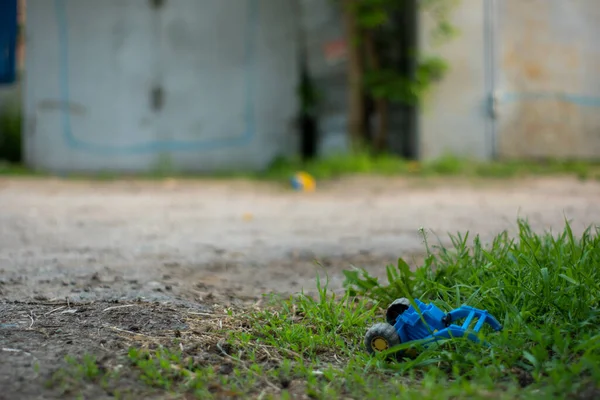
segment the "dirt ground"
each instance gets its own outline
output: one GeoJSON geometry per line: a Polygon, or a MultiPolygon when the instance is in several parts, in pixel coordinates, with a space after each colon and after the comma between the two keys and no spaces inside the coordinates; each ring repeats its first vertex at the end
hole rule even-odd
{"type": "MultiPolygon", "coordinates": [[[[600,182],[553,178],[484,182],[469,182],[453,179],[420,181],[403,178],[347,179],[321,184],[317,193],[295,193],[284,187],[260,182],[192,180],[93,182],[61,180],[0,178],[0,388],[0,398],[65,398],[63,393],[44,391],[42,383],[66,355],[93,351],[109,353],[125,347],[122,337],[138,332],[172,332],[185,326],[185,316],[192,310],[209,310],[216,304],[255,303],[267,292],[290,294],[302,290],[313,292],[316,274],[328,275],[332,290],[340,290],[343,282],[342,271],[354,265],[381,275],[386,265],[403,256],[412,265],[420,261],[424,248],[419,228],[424,228],[432,242],[448,243],[448,233],[479,233],[485,242],[503,230],[515,231],[518,217],[527,218],[535,230],[562,229],[566,217],[576,233],[600,221],[600,182]],[[105,310],[116,305],[128,307],[105,310]]],[[[90,398],[111,397],[105,393],[90,398]]]]}

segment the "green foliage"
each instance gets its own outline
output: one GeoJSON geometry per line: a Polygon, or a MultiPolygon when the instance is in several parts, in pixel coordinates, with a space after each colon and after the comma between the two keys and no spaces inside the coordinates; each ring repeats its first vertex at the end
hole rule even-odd
{"type": "Polygon", "coordinates": [[[87,384],[98,384],[106,388],[111,384],[111,380],[117,375],[108,372],[99,364],[95,356],[91,354],[86,354],[79,359],[69,355],[65,357],[66,367],[57,370],[46,383],[46,387],[59,389],[65,394],[79,391],[87,384]]]}
{"type": "Polygon", "coordinates": [[[434,22],[431,31],[429,32],[434,45],[441,45],[447,42],[458,34],[458,29],[449,21],[449,17],[452,11],[460,2],[460,0],[418,0],[422,11],[429,15],[431,20],[434,22]]]}
{"type": "MultiPolygon", "coordinates": [[[[350,154],[336,154],[304,162],[300,158],[288,159],[278,158],[264,171],[258,173],[235,171],[222,171],[205,175],[183,174],[158,168],[146,174],[139,174],[134,177],[141,179],[168,179],[172,178],[189,179],[200,179],[205,177],[227,179],[250,179],[274,181],[287,183],[290,177],[299,170],[304,170],[319,180],[333,179],[352,175],[428,177],[450,176],[468,178],[484,178],[503,179],[530,176],[550,176],[566,175],[575,176],[581,179],[600,179],[600,164],[581,161],[565,161],[553,160],[528,162],[524,161],[484,162],[470,160],[447,155],[425,162],[417,162],[406,160],[394,155],[384,153],[375,155],[365,150],[350,154]]],[[[45,175],[17,165],[3,164],[0,160],[0,176],[41,176],[45,175]]],[[[99,173],[92,175],[69,175],[71,179],[117,180],[125,176],[117,173],[99,173]]]]}
{"type": "Polygon", "coordinates": [[[72,372],[77,376],[81,377],[84,379],[92,381],[98,378],[102,373],[100,368],[95,357],[91,355],[87,354],[83,356],[81,363],[80,363],[75,359],[73,357],[67,356],[66,360],[73,368],[72,372]]]}
{"type": "Polygon", "coordinates": [[[410,163],[404,160],[394,156],[385,154],[374,156],[365,151],[358,152],[350,154],[337,154],[312,160],[308,162],[303,162],[298,159],[279,159],[274,162],[264,174],[265,177],[286,180],[296,172],[300,170],[304,170],[318,179],[326,179],[335,178],[349,174],[372,174],[391,175],[410,171],[410,163]]]}
{"type": "Polygon", "coordinates": [[[447,63],[442,59],[438,57],[426,58],[419,62],[414,77],[409,77],[404,75],[393,69],[373,70],[368,71],[365,75],[365,82],[371,96],[376,99],[385,99],[397,103],[401,103],[413,105],[420,103],[428,91],[434,83],[441,79],[448,69],[447,63]]]}
{"type": "Polygon", "coordinates": [[[130,348],[128,355],[130,362],[137,368],[140,373],[140,379],[146,384],[152,387],[168,390],[172,389],[177,383],[191,377],[191,373],[186,369],[176,369],[171,366],[181,364],[182,358],[180,352],[173,352],[167,349],[161,348],[153,354],[134,348],[130,348]]]}
{"type": "Polygon", "coordinates": [[[305,162],[298,159],[277,159],[265,172],[258,175],[258,177],[281,180],[287,180],[296,172],[300,170],[306,171],[317,179],[328,179],[357,174],[387,176],[397,176],[401,175],[418,177],[453,176],[481,178],[510,178],[541,175],[573,175],[582,179],[593,178],[600,179],[600,164],[576,161],[559,161],[531,162],[517,161],[495,162],[481,162],[460,158],[450,155],[445,155],[427,162],[413,162],[386,153],[374,155],[365,150],[350,154],[336,154],[305,162]]]}
{"type": "MultiPolygon", "coordinates": [[[[433,85],[442,78],[449,69],[449,65],[443,58],[433,55],[427,56],[417,49],[412,49],[415,66],[414,75],[410,76],[396,68],[395,62],[386,56],[397,41],[398,32],[394,27],[394,16],[407,11],[409,0],[357,0],[350,6],[348,11],[353,13],[360,28],[363,36],[355,39],[360,43],[365,42],[365,35],[375,35],[378,56],[381,66],[368,68],[365,72],[364,83],[368,94],[376,99],[384,99],[392,102],[413,105],[419,105],[433,85]]],[[[417,2],[418,12],[427,13],[434,22],[430,33],[431,43],[435,46],[441,45],[455,36],[457,31],[450,21],[450,15],[458,0],[422,0],[417,2]]]]}
{"type": "Polygon", "coordinates": [[[360,0],[353,2],[348,11],[350,11],[356,15],[356,19],[360,27],[367,29],[373,29],[383,26],[392,22],[390,18],[391,12],[399,8],[403,2],[396,0],[360,0]]]}
{"type": "Polygon", "coordinates": [[[0,161],[6,161],[12,163],[20,163],[22,160],[22,141],[21,143],[22,114],[19,108],[9,108],[0,113],[0,161]]]}

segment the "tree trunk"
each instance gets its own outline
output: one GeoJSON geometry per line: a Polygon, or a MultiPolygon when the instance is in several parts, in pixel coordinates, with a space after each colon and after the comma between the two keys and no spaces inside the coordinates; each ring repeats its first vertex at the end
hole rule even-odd
{"type": "Polygon", "coordinates": [[[362,144],[363,129],[365,124],[364,111],[365,108],[363,94],[363,68],[361,52],[361,44],[356,41],[360,36],[359,28],[354,14],[351,8],[355,0],[343,0],[344,15],[346,32],[346,37],[348,52],[348,80],[349,90],[348,125],[350,140],[353,149],[358,150],[362,144]]]}
{"type": "MultiPolygon", "coordinates": [[[[374,98],[375,107],[375,111],[378,117],[378,123],[375,129],[373,140],[373,148],[377,153],[381,153],[387,149],[387,138],[389,122],[389,108],[388,101],[384,98],[374,98]]],[[[374,71],[380,71],[380,62],[372,32],[367,32],[365,36],[365,44],[367,57],[370,68],[374,71]]]]}

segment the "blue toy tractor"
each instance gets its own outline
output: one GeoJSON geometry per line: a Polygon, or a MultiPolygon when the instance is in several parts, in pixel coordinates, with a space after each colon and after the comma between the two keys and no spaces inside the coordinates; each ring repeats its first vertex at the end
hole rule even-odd
{"type": "MultiPolygon", "coordinates": [[[[432,304],[426,304],[415,298],[418,312],[407,298],[401,298],[394,301],[388,308],[386,312],[386,323],[377,323],[366,332],[364,343],[368,352],[372,354],[385,351],[402,343],[418,341],[425,346],[439,339],[450,339],[460,337],[466,337],[474,342],[479,343],[477,334],[486,322],[496,331],[502,330],[502,326],[495,318],[486,311],[467,306],[462,306],[448,313],[444,312],[432,304]],[[476,317],[479,318],[472,330],[468,329],[476,317]],[[456,325],[452,322],[465,319],[462,325],[456,325]]],[[[401,356],[415,356],[414,348],[401,352],[401,356]]]]}

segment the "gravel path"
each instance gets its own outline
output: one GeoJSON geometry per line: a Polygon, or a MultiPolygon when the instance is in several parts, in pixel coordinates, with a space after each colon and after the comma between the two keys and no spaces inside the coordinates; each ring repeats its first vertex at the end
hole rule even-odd
{"type": "Polygon", "coordinates": [[[572,179],[532,179],[515,181],[471,182],[457,180],[419,181],[403,179],[346,179],[323,185],[317,193],[303,194],[265,183],[234,181],[140,181],[95,182],[0,178],[0,296],[9,299],[124,299],[140,297],[156,299],[181,297],[196,301],[221,296],[231,297],[255,296],[271,291],[286,293],[313,288],[316,273],[323,269],[329,274],[332,287],[339,288],[342,281],[341,271],[351,264],[382,272],[384,265],[402,256],[415,263],[424,250],[418,228],[423,227],[446,243],[448,233],[471,231],[488,240],[503,229],[514,231],[517,217],[527,217],[535,229],[562,229],[565,217],[572,221],[574,230],[580,233],[587,225],[600,223],[600,182],[582,182],[572,179]],[[322,267],[316,267],[315,258],[322,262],[322,267]]]}

